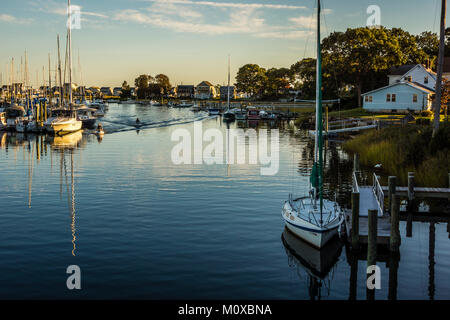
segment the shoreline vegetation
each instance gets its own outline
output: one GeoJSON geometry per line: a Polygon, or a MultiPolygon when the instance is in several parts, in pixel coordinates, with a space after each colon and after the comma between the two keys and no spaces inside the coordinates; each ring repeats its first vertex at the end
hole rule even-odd
{"type": "Polygon", "coordinates": [[[360,156],[360,164],[364,166],[373,168],[377,164],[381,164],[384,173],[397,177],[399,185],[407,185],[407,180],[408,172],[415,172],[415,177],[416,185],[423,187],[448,187],[448,174],[450,171],[450,160],[449,156],[450,148],[450,123],[441,123],[440,129],[433,138],[432,133],[433,129],[431,125],[409,125],[402,127],[389,127],[379,130],[371,130],[361,134],[343,144],[343,150],[351,154],[358,153],[360,156]]]}

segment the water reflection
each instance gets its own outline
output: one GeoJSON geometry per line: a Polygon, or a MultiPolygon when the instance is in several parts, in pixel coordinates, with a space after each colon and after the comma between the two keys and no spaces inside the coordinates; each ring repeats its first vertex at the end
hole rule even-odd
{"type": "Polygon", "coordinates": [[[294,235],[286,228],[285,228],[282,234],[282,241],[288,257],[288,264],[290,268],[295,268],[299,278],[302,278],[302,269],[307,275],[308,294],[311,300],[320,300],[321,298],[330,296],[332,282],[334,277],[334,273],[336,269],[336,265],[341,254],[342,248],[342,242],[337,238],[331,241],[326,246],[319,250],[311,246],[294,235]]]}

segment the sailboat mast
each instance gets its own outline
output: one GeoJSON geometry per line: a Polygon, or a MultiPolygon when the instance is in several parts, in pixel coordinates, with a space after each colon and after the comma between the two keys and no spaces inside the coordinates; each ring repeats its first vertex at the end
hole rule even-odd
{"type": "Polygon", "coordinates": [[[68,49],[69,69],[69,102],[71,105],[73,100],[72,85],[72,43],[71,36],[72,22],[70,0],[68,0],[68,49]]]}
{"type": "Polygon", "coordinates": [[[321,49],[320,26],[320,21],[321,5],[320,0],[318,0],[317,7],[317,44],[316,87],[316,124],[315,159],[318,164],[318,189],[320,205],[321,221],[322,224],[323,195],[323,154],[322,145],[323,141],[322,106],[322,68],[321,49]]]}
{"type": "Polygon", "coordinates": [[[64,97],[63,92],[62,76],[61,69],[61,65],[60,50],[60,46],[59,35],[57,35],[58,56],[58,65],[59,83],[59,107],[63,106],[62,105],[62,101],[64,97]]]}
{"type": "Polygon", "coordinates": [[[228,59],[228,80],[227,97],[227,109],[229,112],[230,106],[230,61],[231,59],[229,54],[228,59]]]}
{"type": "Polygon", "coordinates": [[[50,52],[48,55],[48,61],[49,65],[48,68],[49,84],[49,104],[53,103],[52,102],[52,94],[51,77],[51,67],[50,52]]]}

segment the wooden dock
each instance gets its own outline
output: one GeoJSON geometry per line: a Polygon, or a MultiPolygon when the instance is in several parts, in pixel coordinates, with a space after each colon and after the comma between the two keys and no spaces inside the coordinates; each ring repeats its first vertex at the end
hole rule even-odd
{"type": "MultiPolygon", "coordinates": [[[[450,188],[441,188],[421,187],[415,187],[413,190],[414,196],[420,198],[446,198],[450,199],[450,188]]],[[[408,187],[396,187],[395,192],[397,195],[402,196],[408,196],[408,187]]],[[[388,190],[389,190],[387,186],[383,186],[382,188],[384,192],[388,192],[388,190]]]]}
{"type": "MultiPolygon", "coordinates": [[[[390,217],[387,215],[378,218],[377,231],[377,243],[383,245],[389,245],[391,225],[390,224],[390,217]]],[[[359,216],[359,239],[360,243],[367,244],[368,242],[368,216],[359,216]]],[[[351,238],[352,220],[352,215],[350,210],[345,211],[345,219],[346,233],[348,238],[351,238]]]]}

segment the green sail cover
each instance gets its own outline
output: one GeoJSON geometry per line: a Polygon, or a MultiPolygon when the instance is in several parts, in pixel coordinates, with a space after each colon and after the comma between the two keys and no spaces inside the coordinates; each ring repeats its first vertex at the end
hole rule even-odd
{"type": "Polygon", "coordinates": [[[319,172],[318,168],[318,164],[315,162],[312,168],[312,171],[310,177],[310,182],[312,187],[314,188],[318,188],[319,184],[319,178],[318,176],[319,172]]]}

